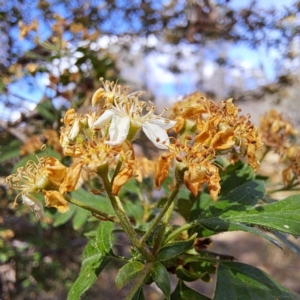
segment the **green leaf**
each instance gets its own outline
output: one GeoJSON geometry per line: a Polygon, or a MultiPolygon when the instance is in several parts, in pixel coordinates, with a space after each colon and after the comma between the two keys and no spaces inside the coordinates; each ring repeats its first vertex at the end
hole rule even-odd
{"type": "Polygon", "coordinates": [[[273,236],[274,235],[282,242],[293,252],[299,256],[300,256],[300,246],[296,244],[298,243],[296,241],[292,241],[289,239],[289,235],[287,236],[286,234],[278,232],[272,232],[273,236]]]}
{"type": "Polygon", "coordinates": [[[170,259],[179,255],[182,253],[187,251],[192,248],[194,241],[195,237],[196,239],[197,234],[193,234],[188,240],[184,241],[179,241],[170,243],[160,249],[157,255],[157,259],[158,261],[162,261],[170,259]]]}
{"type": "Polygon", "coordinates": [[[42,117],[46,120],[50,122],[54,122],[57,118],[56,114],[57,114],[56,110],[51,101],[52,100],[46,100],[44,101],[39,103],[36,107],[37,110],[42,117]]]}
{"type": "Polygon", "coordinates": [[[109,222],[101,222],[97,230],[96,239],[96,244],[94,240],[90,240],[86,246],[83,253],[83,258],[79,276],[72,286],[68,294],[68,300],[75,300],[79,299],[88,288],[94,283],[97,278],[99,274],[107,264],[109,260],[107,256],[111,249],[108,248],[107,245],[111,245],[111,236],[113,225],[109,222]],[[106,246],[103,247],[98,244],[104,241],[106,246]],[[102,232],[103,236],[100,236],[102,232]],[[102,249],[103,251],[99,250],[102,249]]]}
{"type": "MultiPolygon", "coordinates": [[[[209,230],[209,231],[206,236],[212,235],[218,232],[235,231],[242,231],[251,233],[264,238],[272,243],[278,247],[282,249],[282,247],[280,243],[274,238],[270,236],[262,231],[257,229],[238,222],[227,221],[217,217],[215,218],[199,219],[197,224],[200,224],[205,228],[209,230]]],[[[200,227],[201,234],[203,232],[200,227]]],[[[196,228],[196,232],[198,229],[200,228],[196,228]]]]}
{"type": "Polygon", "coordinates": [[[217,232],[234,231],[243,231],[252,233],[262,237],[268,240],[277,246],[282,247],[277,240],[252,226],[257,225],[267,229],[275,229],[279,231],[300,235],[300,214],[299,197],[295,196],[295,200],[284,200],[270,204],[263,205],[253,208],[249,205],[253,205],[262,197],[264,189],[260,181],[249,181],[238,187],[215,203],[209,205],[204,209],[201,208],[207,205],[208,200],[204,193],[200,198],[203,201],[194,206],[193,217],[201,215],[196,222],[203,226],[192,229],[202,236],[207,236],[212,235],[217,232]],[[228,200],[223,198],[231,198],[228,200]]]}
{"type": "Polygon", "coordinates": [[[90,212],[86,210],[79,207],[76,207],[76,210],[72,221],[73,227],[76,231],[77,230],[83,226],[87,220],[87,219],[90,215],[90,212]]]}
{"type": "Polygon", "coordinates": [[[96,234],[96,242],[97,248],[100,252],[105,253],[109,253],[112,247],[112,237],[113,223],[109,222],[101,222],[97,229],[96,234]]]}
{"type": "Polygon", "coordinates": [[[276,299],[285,300],[293,300],[300,299],[300,296],[282,286],[275,281],[268,275],[262,271],[254,267],[238,262],[220,262],[218,267],[216,288],[214,298],[214,300],[222,300],[226,299],[235,300],[251,300],[255,299],[272,300],[276,299]]]}
{"type": "Polygon", "coordinates": [[[216,216],[221,214],[227,211],[242,211],[254,206],[264,195],[265,190],[262,181],[251,180],[236,187],[231,191],[224,195],[219,198],[217,202],[214,202],[207,193],[201,193],[197,200],[194,204],[190,216],[190,221],[197,219],[201,215],[210,216],[208,215],[216,216]]]}
{"type": "Polygon", "coordinates": [[[191,193],[187,188],[183,187],[183,189],[182,187],[178,193],[178,198],[187,199],[189,199],[191,194],[191,193]]]}
{"type": "Polygon", "coordinates": [[[224,216],[221,217],[232,222],[243,222],[249,224],[257,225],[262,227],[268,230],[275,230],[295,235],[300,236],[300,195],[294,195],[282,200],[274,203],[258,206],[252,209],[246,210],[248,211],[222,215],[224,216]]]}
{"type": "Polygon", "coordinates": [[[137,291],[133,297],[132,300],[145,300],[143,292],[143,287],[141,286],[137,291]]]}
{"type": "MultiPolygon", "coordinates": [[[[211,300],[211,299],[191,289],[184,284],[180,279],[175,290],[171,295],[171,300],[211,300]]],[[[231,300],[231,298],[227,298],[229,299],[231,300]]],[[[225,300],[225,299],[226,298],[222,299],[225,300]]]]}
{"type": "Polygon", "coordinates": [[[252,206],[256,205],[258,201],[262,198],[265,193],[265,189],[263,183],[260,181],[252,180],[238,186],[229,192],[225,195],[224,195],[217,201],[222,201],[227,200],[232,203],[239,203],[248,206],[252,206]]]}
{"type": "Polygon", "coordinates": [[[212,254],[206,251],[197,251],[198,255],[189,254],[185,254],[185,257],[181,260],[181,264],[176,268],[176,273],[178,278],[184,281],[191,282],[200,279],[203,281],[208,282],[211,280],[210,274],[215,274],[216,272],[215,254],[212,254]]]}
{"type": "Polygon", "coordinates": [[[189,220],[191,208],[193,207],[193,202],[191,200],[184,198],[179,198],[177,202],[177,204],[175,210],[181,214],[186,220],[189,220]]]}
{"type": "Polygon", "coordinates": [[[124,206],[125,211],[127,215],[130,219],[134,219],[136,224],[139,225],[139,224],[143,224],[143,219],[144,211],[140,201],[127,201],[124,206]]]}
{"type": "Polygon", "coordinates": [[[219,171],[221,179],[221,189],[220,196],[226,195],[237,187],[243,184],[248,181],[252,180],[255,178],[255,174],[253,170],[250,166],[239,161],[236,164],[228,166],[225,171],[221,170],[219,171]]]}
{"type": "Polygon", "coordinates": [[[141,263],[137,261],[132,261],[123,266],[119,271],[117,276],[115,280],[117,288],[120,289],[124,286],[129,282],[135,278],[136,278],[139,273],[144,269],[144,264],[141,263]]]}
{"type": "Polygon", "coordinates": [[[20,150],[21,142],[17,140],[10,142],[8,146],[7,144],[6,146],[2,145],[0,147],[0,163],[12,158],[17,157],[20,155],[20,150]]]}
{"type": "Polygon", "coordinates": [[[191,272],[185,269],[183,265],[182,267],[181,265],[176,268],[176,274],[178,278],[185,281],[190,282],[200,279],[203,277],[203,274],[199,273],[191,272]]]}
{"type": "Polygon", "coordinates": [[[151,274],[154,281],[159,288],[160,288],[167,299],[168,300],[170,299],[170,278],[167,270],[166,269],[160,262],[156,261],[153,265],[151,270],[151,274]]]}
{"type": "Polygon", "coordinates": [[[106,213],[111,215],[115,215],[114,211],[110,202],[108,198],[102,195],[95,195],[90,192],[81,188],[71,193],[72,198],[73,198],[83,203],[101,211],[106,212],[106,213]]]}
{"type": "Polygon", "coordinates": [[[53,225],[55,227],[57,227],[64,224],[70,220],[74,214],[76,209],[75,205],[69,204],[70,209],[66,212],[65,213],[61,213],[57,211],[55,213],[53,216],[54,220],[53,225]]]}
{"type": "Polygon", "coordinates": [[[84,250],[83,259],[79,276],[72,286],[68,294],[68,300],[75,300],[80,299],[81,295],[94,283],[100,272],[101,272],[108,262],[104,254],[99,252],[93,245],[92,241],[89,241],[87,245],[84,250]]]}
{"type": "Polygon", "coordinates": [[[120,198],[124,197],[126,194],[127,193],[133,194],[136,198],[136,195],[140,194],[140,188],[136,179],[133,178],[131,179],[123,185],[119,193],[120,198]]]}

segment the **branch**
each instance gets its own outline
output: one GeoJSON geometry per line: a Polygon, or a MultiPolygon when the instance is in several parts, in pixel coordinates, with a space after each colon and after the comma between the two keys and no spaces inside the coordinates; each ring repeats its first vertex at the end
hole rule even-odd
{"type": "Polygon", "coordinates": [[[6,131],[8,132],[19,140],[23,142],[24,144],[27,141],[28,137],[19,130],[15,128],[9,127],[7,122],[3,122],[0,118],[0,127],[1,127],[6,131]]]}

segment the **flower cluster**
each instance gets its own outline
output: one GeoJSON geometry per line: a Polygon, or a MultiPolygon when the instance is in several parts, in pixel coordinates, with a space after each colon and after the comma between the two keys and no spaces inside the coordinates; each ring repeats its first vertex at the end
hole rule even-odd
{"type": "Polygon", "coordinates": [[[68,202],[64,199],[64,194],[72,191],[85,179],[95,176],[102,176],[103,172],[111,177],[111,191],[114,195],[118,195],[120,188],[133,176],[140,180],[155,168],[145,161],[139,164],[135,159],[134,149],[131,142],[141,128],[150,140],[160,149],[167,149],[170,141],[166,130],[174,126],[175,122],[162,117],[162,115],[155,115],[155,105],[148,106],[138,98],[141,92],[129,93],[129,88],[107,81],[103,83],[104,87],[97,90],[92,99],[92,105],[95,107],[94,111],[83,114],[79,114],[72,108],[67,111],[62,121],[63,125],[61,129],[59,141],[64,155],[73,157],[73,164],[69,169],[52,157],[43,157],[39,159],[37,164],[31,161],[23,168],[18,168],[17,173],[7,177],[7,182],[12,188],[21,191],[23,202],[28,205],[42,218],[42,207],[39,201],[35,198],[35,194],[42,193],[45,199],[46,206],[55,207],[62,213],[68,210],[68,202]]]}
{"type": "Polygon", "coordinates": [[[40,150],[44,143],[49,146],[53,148],[56,152],[61,152],[61,146],[59,143],[59,139],[57,131],[49,129],[42,132],[42,135],[34,135],[29,138],[21,147],[20,155],[25,155],[33,153],[39,150],[40,150]]]}
{"type": "Polygon", "coordinates": [[[285,118],[283,115],[272,109],[267,113],[261,117],[260,122],[260,128],[262,140],[265,145],[266,146],[279,152],[280,153],[285,152],[291,145],[297,134],[297,131],[291,122],[285,118]]]}
{"type": "Polygon", "coordinates": [[[195,93],[175,104],[171,111],[177,121],[174,130],[177,134],[177,138],[174,143],[169,145],[169,153],[162,155],[158,161],[158,166],[155,178],[156,184],[159,188],[168,175],[173,160],[176,167],[183,170],[183,180],[187,188],[196,196],[204,183],[207,183],[208,189],[212,198],[216,200],[220,190],[220,182],[219,170],[217,166],[214,162],[217,156],[222,155],[230,155],[231,161],[247,156],[249,163],[254,170],[258,172],[260,164],[255,151],[262,146],[258,130],[250,121],[250,115],[246,116],[238,116],[239,110],[234,105],[231,99],[217,104],[210,100],[206,99],[199,93],[195,93]]]}
{"type": "Polygon", "coordinates": [[[286,166],[284,170],[282,172],[282,179],[285,186],[292,184],[295,179],[300,177],[300,147],[297,145],[293,145],[295,146],[291,146],[286,152],[286,156],[283,159],[284,162],[286,166]]]}
{"type": "Polygon", "coordinates": [[[16,174],[10,175],[6,180],[9,185],[13,188],[20,191],[19,196],[21,193],[23,202],[32,209],[41,220],[43,217],[43,206],[35,196],[39,193],[42,193],[45,199],[45,203],[47,207],[53,207],[57,208],[59,212],[66,212],[69,208],[68,203],[63,196],[64,193],[73,191],[76,187],[77,183],[79,179],[82,166],[82,162],[79,160],[74,161],[74,162],[70,168],[68,168],[62,164],[54,157],[43,157],[37,158],[39,162],[30,161],[29,160],[24,169],[23,167],[18,168],[16,174]]]}
{"type": "Polygon", "coordinates": [[[213,152],[200,144],[195,144],[192,146],[187,143],[181,143],[180,141],[176,141],[176,143],[170,145],[169,152],[164,154],[159,157],[157,165],[157,170],[155,178],[156,187],[160,188],[163,181],[168,177],[172,161],[179,172],[183,172],[183,180],[185,185],[192,193],[195,197],[197,195],[201,187],[205,183],[207,183],[212,199],[216,200],[220,190],[220,178],[217,166],[212,162],[215,157],[213,152]]]}
{"type": "Polygon", "coordinates": [[[295,179],[299,177],[300,173],[300,147],[296,144],[297,140],[297,131],[293,124],[281,114],[280,114],[274,110],[271,110],[263,116],[260,121],[260,128],[262,139],[266,147],[276,152],[280,155],[280,162],[284,163],[285,167],[282,173],[282,179],[285,186],[292,184],[295,179]]]}
{"type": "Polygon", "coordinates": [[[120,189],[130,178],[134,177],[139,181],[155,173],[154,177],[156,185],[159,189],[174,167],[176,175],[181,175],[180,179],[195,197],[206,184],[212,199],[217,200],[220,189],[219,165],[215,162],[218,155],[227,155],[233,163],[238,158],[246,156],[249,163],[256,172],[259,168],[259,163],[255,152],[262,144],[258,134],[258,130],[250,121],[250,116],[239,116],[239,111],[234,105],[231,99],[218,104],[204,98],[199,92],[187,97],[174,105],[171,111],[171,119],[164,118],[161,114],[155,114],[155,107],[151,102],[147,103],[138,99],[142,92],[130,93],[129,87],[123,87],[119,84],[101,79],[103,83],[103,88],[98,89],[93,96],[92,101],[93,110],[83,114],[79,114],[72,108],[67,111],[62,121],[63,125],[61,129],[59,141],[63,154],[73,158],[73,164],[68,168],[52,157],[40,157],[37,164],[31,161],[23,168],[19,168],[16,174],[7,177],[8,184],[22,193],[23,202],[27,204],[41,217],[42,206],[34,196],[39,192],[44,195],[46,206],[56,207],[60,212],[65,212],[68,208],[68,203],[65,198],[65,194],[72,191],[89,178],[97,176],[103,180],[109,178],[111,194],[117,195],[120,189]],[[142,158],[135,158],[135,152],[132,143],[141,129],[153,144],[165,152],[155,162],[142,158]],[[173,128],[173,136],[169,138],[167,130],[173,128]]]}

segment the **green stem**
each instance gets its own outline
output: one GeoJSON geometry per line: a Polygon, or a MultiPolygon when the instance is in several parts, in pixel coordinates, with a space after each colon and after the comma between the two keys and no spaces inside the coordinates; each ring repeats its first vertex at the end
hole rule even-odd
{"type": "Polygon", "coordinates": [[[263,154],[262,153],[262,157],[260,159],[260,163],[263,161],[267,154],[270,150],[270,147],[267,146],[263,154]]]}
{"type": "Polygon", "coordinates": [[[181,226],[175,230],[170,234],[167,237],[165,241],[165,243],[167,243],[174,239],[177,235],[184,231],[194,227],[198,225],[197,221],[196,221],[189,223],[185,224],[182,226],[181,226]]]}
{"type": "Polygon", "coordinates": [[[156,238],[152,253],[155,255],[156,255],[159,250],[161,246],[163,241],[163,237],[166,231],[174,206],[174,200],[169,207],[162,222],[162,224],[159,230],[159,232],[156,238]]]}
{"type": "Polygon", "coordinates": [[[144,235],[140,240],[140,244],[143,245],[156,227],[164,216],[173,202],[179,191],[180,185],[181,187],[181,182],[179,182],[177,181],[174,189],[172,193],[169,197],[167,201],[159,214],[156,218],[152,223],[144,235]]]}
{"type": "Polygon", "coordinates": [[[144,266],[146,267],[139,273],[139,275],[131,288],[129,292],[124,300],[129,300],[133,299],[134,296],[137,291],[143,284],[145,279],[149,273],[152,266],[152,263],[148,263],[144,266]]]}
{"type": "Polygon", "coordinates": [[[122,157],[120,156],[119,160],[115,169],[113,176],[111,180],[111,182],[112,184],[115,178],[119,172],[121,168],[123,161],[122,157]]]}
{"type": "Polygon", "coordinates": [[[139,238],[128,218],[120,200],[119,197],[115,196],[112,192],[111,184],[107,176],[107,174],[101,173],[100,174],[101,178],[102,178],[105,189],[110,200],[113,208],[119,220],[119,222],[131,241],[134,246],[138,249],[140,253],[142,253],[147,261],[153,261],[154,259],[153,255],[152,255],[148,249],[144,248],[143,247],[139,240],[139,238]]]}
{"type": "Polygon", "coordinates": [[[299,183],[298,181],[292,184],[289,184],[288,186],[277,189],[271,190],[272,191],[267,191],[267,194],[270,194],[282,191],[297,191],[297,189],[294,189],[292,188],[296,186],[300,184],[299,183]]]}
{"type": "Polygon", "coordinates": [[[103,217],[103,219],[116,223],[120,223],[117,217],[108,214],[83,203],[77,200],[72,198],[66,194],[64,196],[65,200],[66,200],[71,203],[82,208],[87,210],[93,213],[102,217],[103,217]]]}
{"type": "Polygon", "coordinates": [[[107,258],[114,261],[119,262],[124,262],[128,263],[129,261],[129,259],[125,257],[117,256],[107,255],[107,258]]]}

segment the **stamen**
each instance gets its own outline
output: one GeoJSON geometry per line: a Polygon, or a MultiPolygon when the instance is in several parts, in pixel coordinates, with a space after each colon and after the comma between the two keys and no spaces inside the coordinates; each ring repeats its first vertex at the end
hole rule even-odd
{"type": "Polygon", "coordinates": [[[183,158],[178,155],[175,157],[178,162],[182,162],[183,160],[183,158]]]}

